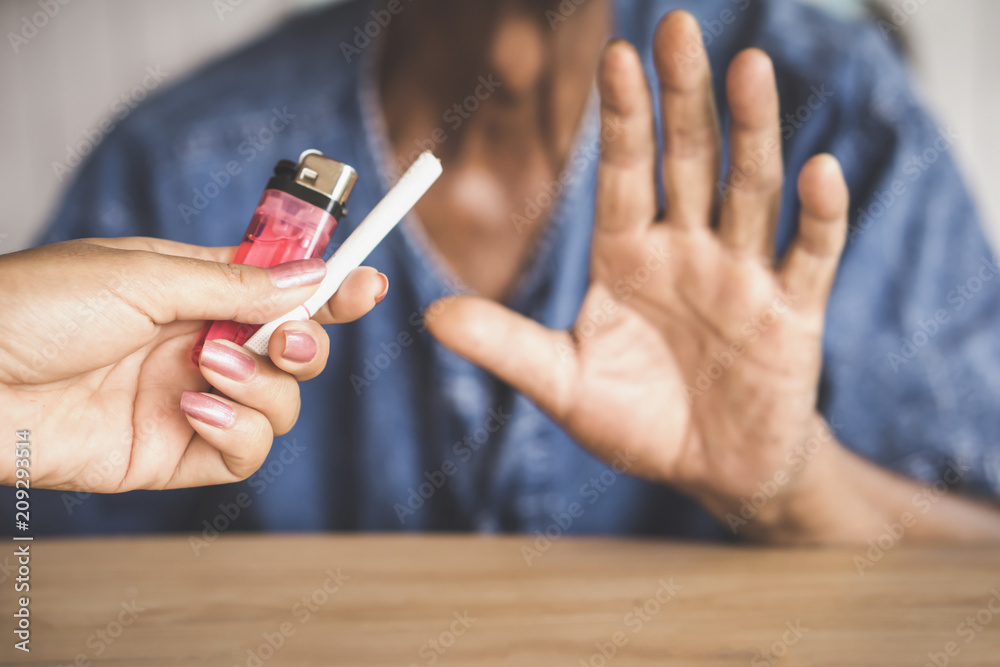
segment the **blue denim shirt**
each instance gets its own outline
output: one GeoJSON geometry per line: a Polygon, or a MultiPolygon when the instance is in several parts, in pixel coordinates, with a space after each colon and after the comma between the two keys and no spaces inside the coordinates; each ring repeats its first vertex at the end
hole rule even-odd
{"type": "MultiPolygon", "coordinates": [[[[952,133],[937,126],[915,96],[902,63],[877,27],[838,20],[785,0],[619,0],[614,32],[638,45],[652,78],[651,37],[658,18],[678,6],[696,14],[705,28],[719,99],[724,101],[723,72],[738,50],[756,45],[773,56],[780,93],[787,183],[793,183],[806,158],[829,151],[842,162],[854,202],[850,237],[829,307],[819,407],[845,445],[886,467],[923,480],[938,480],[948,466],[959,465],[963,492],[1000,496],[1000,274],[954,160],[952,133]]],[[[388,274],[392,287],[388,299],[358,323],[328,328],[333,348],[327,372],[302,386],[302,414],[293,432],[276,440],[264,468],[243,483],[212,488],[102,496],[57,492],[38,493],[33,500],[40,530],[57,533],[205,530],[207,525],[243,530],[450,530],[649,534],[725,539],[733,534],[673,489],[621,475],[587,454],[522,395],[437,345],[422,326],[421,313],[439,297],[462,290],[412,219],[388,237],[368,262],[388,274]]],[[[150,235],[203,245],[229,245],[239,241],[275,162],[312,147],[355,166],[361,176],[334,244],[343,239],[383,194],[394,175],[372,74],[377,47],[356,39],[384,3],[355,0],[294,19],[262,39],[164,91],[127,117],[79,169],[43,243],[84,236],[150,235]]],[[[572,324],[586,288],[597,154],[596,107],[591,104],[551,219],[508,305],[553,328],[572,324]]],[[[798,211],[793,187],[786,187],[776,244],[781,253],[794,233],[798,211]]]]}

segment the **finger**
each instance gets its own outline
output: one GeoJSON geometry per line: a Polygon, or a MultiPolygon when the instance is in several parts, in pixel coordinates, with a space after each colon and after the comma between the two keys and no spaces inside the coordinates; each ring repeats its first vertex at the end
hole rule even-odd
{"type": "Polygon", "coordinates": [[[313,320],[301,322],[287,322],[278,327],[269,340],[268,349],[270,359],[276,368],[290,375],[300,382],[309,380],[319,375],[325,367],[328,359],[330,343],[329,338],[322,326],[313,320]]]}
{"type": "Polygon", "coordinates": [[[604,145],[599,164],[594,252],[599,253],[614,246],[619,238],[632,239],[654,221],[656,213],[655,162],[655,140],[651,98],[639,56],[634,47],[623,41],[614,41],[605,48],[598,75],[598,85],[601,101],[601,122],[604,145]]]}
{"type": "Polygon", "coordinates": [[[732,118],[730,130],[731,163],[722,200],[719,229],[720,240],[736,254],[763,258],[770,266],[774,255],[774,233],[780,207],[783,172],[778,97],[773,66],[769,57],[759,49],[747,49],[735,57],[730,67],[727,82],[727,95],[732,118]]]}
{"type": "MultiPolygon", "coordinates": [[[[388,278],[371,267],[361,267],[352,271],[332,299],[315,314],[314,319],[323,324],[348,323],[361,317],[386,296],[388,289],[388,278]]],[[[151,252],[179,258],[188,258],[223,264],[231,261],[235,254],[236,246],[207,247],[144,237],[124,237],[115,239],[84,239],[87,243],[113,249],[151,252]]],[[[207,317],[194,319],[235,319],[249,323],[264,323],[258,318],[241,320],[235,317],[207,317]]],[[[312,292],[308,292],[301,300],[273,315],[277,317],[300,305],[312,292]]],[[[267,306],[267,312],[272,312],[272,306],[267,306]]],[[[320,260],[307,260],[315,263],[320,260]]]]}
{"type": "Polygon", "coordinates": [[[709,61],[703,45],[701,31],[695,18],[685,11],[673,11],[660,22],[654,38],[654,59],[659,78],[664,140],[663,173],[668,221],[687,227],[710,225],[715,197],[715,183],[718,176],[721,150],[720,136],[709,61]]]}
{"type": "Polygon", "coordinates": [[[281,435],[288,432],[295,425],[300,409],[299,387],[295,377],[277,367],[269,358],[258,355],[229,341],[215,340],[206,342],[199,361],[202,374],[209,383],[233,401],[263,414],[270,424],[274,434],[281,435]]]}
{"type": "Polygon", "coordinates": [[[254,473],[264,462],[274,437],[269,421],[262,413],[222,397],[204,393],[184,392],[180,407],[197,434],[192,440],[177,466],[173,477],[167,486],[174,488],[223,483],[242,480],[254,473]]]}
{"type": "Polygon", "coordinates": [[[832,287],[840,257],[846,240],[849,202],[849,192],[838,161],[832,155],[817,155],[805,164],[799,178],[798,189],[801,202],[801,211],[798,231],[786,255],[780,274],[783,286],[802,306],[824,310],[832,287]]]}
{"type": "Polygon", "coordinates": [[[556,419],[560,419],[568,411],[576,358],[564,353],[573,346],[569,334],[551,330],[492,301],[478,297],[459,296],[444,299],[433,304],[427,311],[433,315],[426,318],[427,327],[440,343],[457,354],[491,372],[523,393],[556,419]]]}
{"type": "Polygon", "coordinates": [[[314,315],[314,319],[322,324],[333,324],[349,322],[359,319],[385,298],[388,292],[388,279],[385,275],[370,267],[360,267],[349,274],[333,297],[314,315]]]}
{"type": "Polygon", "coordinates": [[[121,252],[114,281],[116,294],[159,324],[182,320],[234,320],[246,323],[265,323],[294,309],[306,301],[326,274],[326,264],[320,259],[297,260],[266,269],[248,265],[220,262],[141,251],[119,251],[108,249],[110,253],[121,252]]]}
{"type": "Polygon", "coordinates": [[[225,263],[233,260],[239,247],[232,246],[208,247],[149,237],[122,237],[120,238],[92,238],[80,239],[84,242],[104,247],[125,250],[134,250],[145,251],[174,256],[192,258],[225,263]]]}

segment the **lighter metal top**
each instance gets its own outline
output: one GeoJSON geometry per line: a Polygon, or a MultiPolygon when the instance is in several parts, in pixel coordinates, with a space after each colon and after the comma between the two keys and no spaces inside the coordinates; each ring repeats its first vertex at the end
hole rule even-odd
{"type": "Polygon", "coordinates": [[[301,155],[296,170],[295,181],[303,186],[324,194],[343,206],[346,202],[357,180],[357,173],[353,167],[329,158],[314,150],[308,150],[301,155]]]}

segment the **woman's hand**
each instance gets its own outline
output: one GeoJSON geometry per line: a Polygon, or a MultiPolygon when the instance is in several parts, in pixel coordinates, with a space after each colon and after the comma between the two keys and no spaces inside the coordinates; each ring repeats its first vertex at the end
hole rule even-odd
{"type": "MultiPolygon", "coordinates": [[[[264,462],[274,437],[290,430],[296,421],[300,405],[298,382],[317,376],[326,364],[330,342],[320,324],[347,322],[363,316],[385,295],[388,280],[371,268],[357,269],[312,321],[284,323],[271,338],[267,358],[228,342],[208,342],[197,367],[189,358],[206,320],[233,320],[255,324],[269,321],[307,300],[326,273],[322,260],[306,260],[268,269],[226,263],[235,248],[207,248],[145,238],[112,239],[93,239],[55,244],[0,257],[0,421],[10,433],[28,428],[32,440],[31,484],[35,487],[97,492],[176,488],[234,482],[248,477],[264,462]]],[[[13,456],[0,458],[0,483],[14,484],[13,456]]]]}
{"type": "Polygon", "coordinates": [[[773,68],[768,57],[759,50],[745,50],[732,62],[726,84],[732,119],[730,138],[731,167],[719,202],[721,142],[708,62],[697,23],[689,14],[674,11],[661,22],[653,44],[664,124],[665,154],[657,157],[652,104],[638,53],[622,41],[606,47],[599,75],[605,148],[600,164],[590,288],[573,331],[550,331],[487,300],[464,296],[443,303],[429,323],[434,336],[453,350],[492,371],[531,397],[586,448],[610,463],[620,454],[635,462],[629,472],[676,485],[704,503],[722,519],[782,470],[785,476],[769,506],[756,518],[787,525],[811,508],[811,494],[820,489],[819,476],[835,475],[835,466],[816,474],[827,454],[810,459],[803,450],[811,439],[836,447],[816,409],[825,309],[847,231],[848,192],[836,159],[823,155],[810,160],[799,175],[800,226],[787,254],[779,263],[772,255],[783,180],[779,107],[773,68]],[[657,219],[655,168],[661,158],[667,207],[665,217],[657,219]]]}

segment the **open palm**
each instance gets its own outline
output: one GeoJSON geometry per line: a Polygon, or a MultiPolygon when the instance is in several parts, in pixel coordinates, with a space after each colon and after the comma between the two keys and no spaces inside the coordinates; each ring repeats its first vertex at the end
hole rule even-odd
{"type": "Polygon", "coordinates": [[[638,54],[627,43],[613,43],[606,49],[599,76],[604,136],[609,138],[599,168],[591,285],[572,332],[551,331],[486,300],[468,296],[450,301],[429,324],[435,335],[448,347],[489,369],[531,397],[585,447],[609,462],[620,453],[636,463],[629,472],[678,485],[709,505],[751,493],[759,480],[772,475],[791,450],[799,448],[822,424],[815,410],[825,306],[845,237],[848,196],[838,164],[831,156],[817,156],[803,168],[798,185],[802,209],[798,234],[779,265],[772,254],[783,178],[777,93],[770,59],[758,50],[744,51],[731,64],[726,86],[732,115],[730,142],[732,162],[720,202],[719,190],[721,143],[708,63],[697,24],[687,13],[676,12],[663,19],[654,41],[665,142],[662,166],[667,213],[657,220],[655,175],[657,155],[651,101],[638,54]]]}

